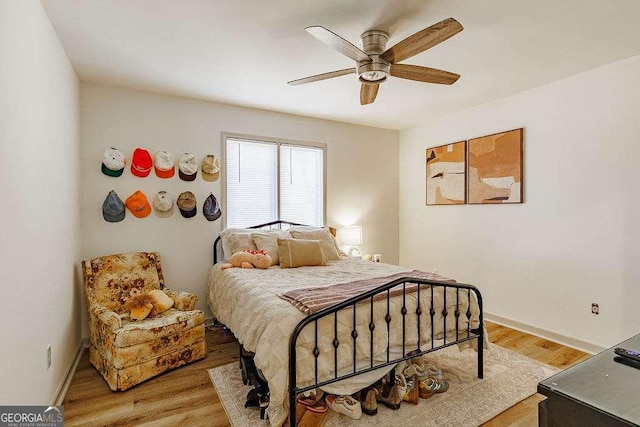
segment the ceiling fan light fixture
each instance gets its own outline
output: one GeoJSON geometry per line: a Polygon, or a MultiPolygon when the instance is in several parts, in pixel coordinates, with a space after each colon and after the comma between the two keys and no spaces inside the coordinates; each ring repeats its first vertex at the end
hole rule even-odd
{"type": "Polygon", "coordinates": [[[357,72],[359,79],[362,83],[381,83],[385,81],[390,74],[390,64],[383,60],[377,55],[371,55],[371,61],[359,63],[358,65],[357,72]]]}
{"type": "Polygon", "coordinates": [[[359,78],[361,82],[368,83],[379,83],[387,79],[387,74],[381,71],[368,71],[363,73],[362,73],[359,78]]]}

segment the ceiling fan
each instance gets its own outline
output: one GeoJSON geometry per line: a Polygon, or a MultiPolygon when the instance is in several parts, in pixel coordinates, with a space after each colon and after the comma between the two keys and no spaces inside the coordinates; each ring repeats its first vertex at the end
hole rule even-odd
{"type": "Polygon", "coordinates": [[[311,35],[346,56],[356,61],[357,67],[328,72],[291,81],[287,84],[294,85],[309,83],[350,74],[357,73],[361,82],[360,100],[361,106],[375,102],[380,83],[386,81],[389,75],[400,78],[423,82],[449,85],[455,83],[461,75],[428,67],[398,63],[439,44],[463,30],[462,24],[452,18],[448,18],[410,36],[391,47],[385,50],[389,36],[385,31],[373,30],[364,32],[361,36],[363,50],[359,48],[331,31],[321,26],[312,26],[305,28],[311,35]]]}

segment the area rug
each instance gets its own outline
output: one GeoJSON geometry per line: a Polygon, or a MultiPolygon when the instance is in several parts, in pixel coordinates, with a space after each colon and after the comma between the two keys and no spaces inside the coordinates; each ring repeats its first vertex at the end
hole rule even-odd
{"type": "MultiPolygon", "coordinates": [[[[427,355],[429,361],[442,369],[444,377],[448,380],[450,387],[448,391],[425,400],[421,400],[417,406],[404,402],[399,410],[392,410],[380,405],[377,416],[364,416],[359,420],[354,420],[330,410],[327,426],[367,426],[371,425],[384,426],[477,426],[487,421],[524,399],[536,393],[537,383],[557,372],[557,369],[507,349],[491,344],[489,349],[485,350],[484,379],[478,379],[476,375],[477,355],[473,350],[459,351],[457,347],[450,347],[427,355]]],[[[268,421],[260,420],[257,408],[243,408],[246,396],[251,387],[243,385],[238,362],[207,370],[209,374],[231,423],[235,427],[269,426],[268,421]]]]}

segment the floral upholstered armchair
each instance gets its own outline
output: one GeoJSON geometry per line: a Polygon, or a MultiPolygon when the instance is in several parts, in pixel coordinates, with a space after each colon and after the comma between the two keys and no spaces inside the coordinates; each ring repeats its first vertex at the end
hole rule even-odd
{"type": "Polygon", "coordinates": [[[177,293],[164,287],[164,283],[159,252],[139,252],[113,255],[82,261],[90,330],[90,362],[102,375],[112,390],[124,390],[163,372],[205,357],[207,352],[204,334],[204,312],[193,309],[198,297],[190,293],[177,293]],[[123,306],[133,292],[146,293],[155,289],[163,290],[174,302],[174,307],[153,317],[138,321],[130,320],[123,306]]]}

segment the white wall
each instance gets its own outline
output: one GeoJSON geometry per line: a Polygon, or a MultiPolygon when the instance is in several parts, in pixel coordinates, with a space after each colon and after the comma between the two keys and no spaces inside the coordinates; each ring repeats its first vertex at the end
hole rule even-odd
{"type": "Polygon", "coordinates": [[[439,269],[440,273],[477,286],[483,291],[486,312],[537,328],[600,346],[610,346],[639,332],[638,302],[640,298],[639,226],[640,206],[638,199],[640,136],[640,57],[634,57],[430,123],[402,131],[400,137],[400,264],[426,269],[439,269]],[[425,148],[511,129],[524,126],[524,205],[425,206],[425,148]],[[590,314],[591,302],[599,302],[601,315],[590,314]]]}
{"type": "Polygon", "coordinates": [[[2,350],[0,354],[0,405],[43,405],[51,403],[80,342],[80,288],[76,266],[79,255],[79,155],[78,112],[79,82],[39,2],[34,0],[3,0],[0,4],[0,152],[3,163],[0,173],[3,192],[1,255],[3,297],[0,304],[2,350]],[[52,344],[52,366],[46,370],[45,348],[52,344]]]}
{"type": "Polygon", "coordinates": [[[382,253],[386,261],[398,262],[398,132],[239,107],[83,83],[81,89],[82,175],[82,223],[83,259],[114,253],[142,250],[160,251],[167,286],[196,293],[199,297],[198,307],[211,314],[206,307],[206,283],[212,260],[212,243],[219,233],[222,221],[208,222],[201,214],[202,204],[210,191],[221,200],[221,180],[212,183],[206,182],[198,175],[196,182],[185,182],[176,177],[166,180],[157,178],[154,173],[143,179],[133,176],[128,170],[119,178],[106,177],[100,170],[102,156],[106,147],[115,146],[126,154],[128,165],[135,146],[147,148],[152,154],[161,149],[168,149],[177,159],[183,152],[192,152],[201,160],[204,155],[213,154],[221,159],[221,131],[321,142],[327,143],[327,224],[336,226],[358,224],[363,226],[363,253],[382,253]],[[115,190],[123,200],[139,188],[151,199],[156,192],[164,189],[176,197],[182,191],[193,191],[198,201],[198,216],[186,220],[176,211],[173,217],[161,219],[153,215],[139,220],[129,213],[121,223],[108,223],[103,220],[101,208],[104,199],[111,188],[115,190]]]}

